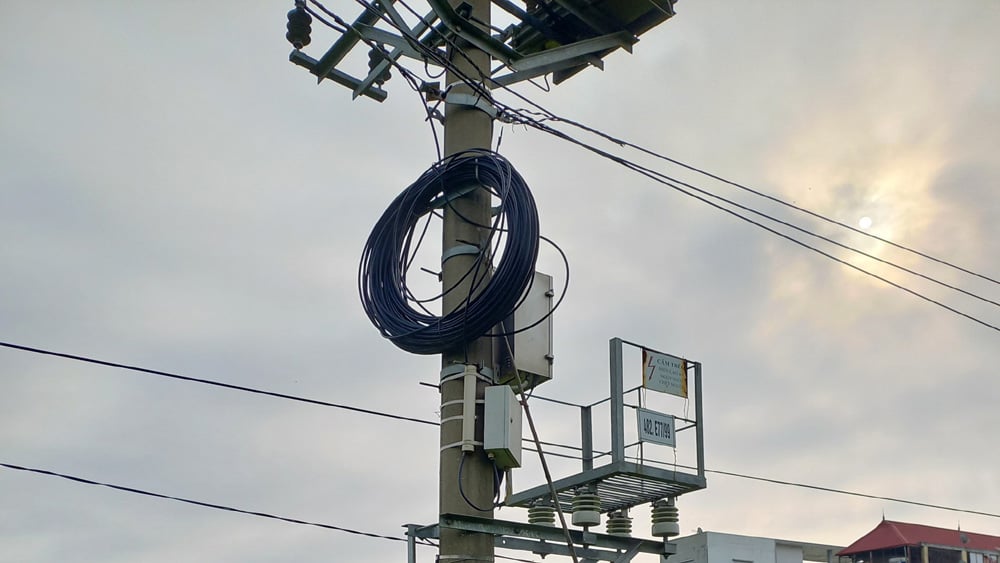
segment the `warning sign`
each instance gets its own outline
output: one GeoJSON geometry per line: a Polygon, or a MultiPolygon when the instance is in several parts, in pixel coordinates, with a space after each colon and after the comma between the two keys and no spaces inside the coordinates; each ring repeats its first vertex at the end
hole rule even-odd
{"type": "Polygon", "coordinates": [[[686,360],[669,355],[651,351],[643,348],[642,352],[643,364],[643,387],[652,390],[667,393],[686,398],[688,397],[687,380],[687,364],[686,360]]]}

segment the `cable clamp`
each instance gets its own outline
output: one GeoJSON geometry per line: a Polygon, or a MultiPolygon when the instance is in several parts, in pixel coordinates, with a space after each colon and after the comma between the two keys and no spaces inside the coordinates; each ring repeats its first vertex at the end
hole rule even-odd
{"type": "MultiPolygon", "coordinates": [[[[457,442],[451,443],[440,447],[440,451],[442,451],[453,448],[461,448],[465,442],[459,441],[457,442]]],[[[478,446],[482,446],[484,442],[478,441],[473,441],[472,444],[478,446]]]]}
{"type": "Polygon", "coordinates": [[[492,118],[496,119],[498,112],[497,108],[481,95],[462,92],[448,91],[445,95],[445,103],[465,106],[481,110],[492,118]]]}
{"type": "Polygon", "coordinates": [[[463,244],[461,245],[457,245],[447,249],[442,254],[441,262],[442,266],[449,259],[459,255],[477,255],[481,253],[481,249],[477,246],[468,244],[463,244]]]}
{"type": "MultiPolygon", "coordinates": [[[[452,364],[441,369],[440,374],[440,382],[441,384],[458,379],[462,379],[466,372],[466,368],[465,364],[452,364]]],[[[479,368],[476,374],[479,379],[491,385],[495,382],[493,370],[485,366],[479,368]]]]}

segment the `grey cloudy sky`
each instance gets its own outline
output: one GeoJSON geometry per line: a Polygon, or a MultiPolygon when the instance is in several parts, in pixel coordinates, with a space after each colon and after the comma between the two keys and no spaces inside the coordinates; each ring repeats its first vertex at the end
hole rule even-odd
{"type": "MultiPolygon", "coordinates": [[[[292,2],[4,3],[0,10],[0,286],[0,340],[428,419],[434,419],[439,397],[418,383],[436,378],[438,359],[407,355],[380,338],[360,309],[355,272],[364,240],[387,203],[436,159],[419,100],[397,76],[385,105],[358,99],[288,63],[283,19],[292,2]]],[[[540,392],[574,401],[591,402],[607,394],[607,338],[619,336],[704,362],[708,467],[988,512],[1000,505],[998,422],[1000,334],[846,268],[555,139],[518,127],[504,126],[501,150],[527,179],[539,205],[543,231],[566,250],[573,270],[570,291],[555,320],[556,378],[540,392]]],[[[621,53],[546,93],[526,85],[518,91],[556,112],[853,225],[869,216],[872,232],[996,278],[1000,273],[1000,72],[1000,2],[730,2],[682,1],[675,18],[644,36],[632,55],[621,53]]],[[[434,428],[2,349],[0,353],[0,463],[30,466],[157,492],[397,537],[404,523],[436,520],[437,432],[434,428]]],[[[16,562],[155,562],[400,561],[403,544],[178,504],[11,470],[0,471],[0,560],[16,562]]],[[[885,517],[998,534],[1000,520],[710,475],[708,489],[680,499],[682,527],[847,545],[885,517]]],[[[628,157],[991,299],[1000,300],[997,286],[754,199],[734,189],[631,152],[628,157]]],[[[993,324],[1000,324],[997,308],[826,246],[828,251],[993,324]]],[[[537,405],[542,439],[573,440],[576,416],[537,405]]],[[[316,25],[310,53],[317,56],[336,36],[316,25]]],[[[330,0],[328,6],[348,19],[359,11],[350,0],[330,0]]],[[[539,482],[533,465],[514,476],[518,488],[539,482]]],[[[548,251],[538,267],[561,278],[559,260],[548,251]]],[[[507,508],[498,517],[524,518],[507,508]]]]}

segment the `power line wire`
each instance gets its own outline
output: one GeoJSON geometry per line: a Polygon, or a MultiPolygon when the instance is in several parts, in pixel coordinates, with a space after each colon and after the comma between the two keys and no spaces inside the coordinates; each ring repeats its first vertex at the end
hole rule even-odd
{"type": "MultiPolygon", "coordinates": [[[[706,472],[788,486],[798,487],[841,494],[956,512],[1000,518],[1000,514],[990,513],[892,497],[883,496],[809,484],[720,470],[706,469],[706,472]]],[[[122,368],[153,375],[165,375],[165,372],[110,362],[23,346],[0,342],[0,346],[22,351],[49,355],[111,367],[122,368]]],[[[345,405],[340,405],[295,396],[294,400],[311,404],[340,408],[360,413],[437,426],[438,422],[424,420],[345,405]]],[[[208,384],[235,390],[248,391],[248,388],[173,374],[166,374],[166,376],[183,381],[208,384]]],[[[570,459],[581,459],[580,456],[549,451],[539,452],[547,455],[570,459]]],[[[292,398],[286,395],[256,390],[250,390],[259,394],[281,398],[292,398]]],[[[540,441],[541,444],[556,446],[560,445],[540,441]]],[[[526,447],[530,451],[537,451],[541,448],[526,447]]],[[[676,466],[691,469],[695,468],[683,465],[676,466]]]]}
{"type": "Polygon", "coordinates": [[[264,390],[173,373],[87,357],[37,348],[6,342],[0,342],[0,347],[33,353],[63,358],[81,362],[127,370],[151,375],[207,385],[304,403],[340,409],[393,419],[407,421],[434,426],[439,426],[438,422],[400,415],[396,415],[364,408],[264,390]]]}
{"type": "Polygon", "coordinates": [[[887,501],[935,509],[989,517],[1000,518],[1000,514],[952,507],[948,506],[870,494],[822,486],[800,483],[719,470],[712,470],[706,469],[706,472],[781,485],[803,488],[870,499],[887,501]]]}
{"type": "MultiPolygon", "coordinates": [[[[61,478],[79,483],[108,488],[124,492],[179,502],[207,508],[248,515],[295,524],[311,526],[350,534],[379,539],[402,542],[408,542],[407,538],[380,534],[323,523],[282,516],[256,511],[246,510],[223,505],[163,494],[125,486],[93,480],[53,471],[0,462],[0,466],[8,469],[61,478]]],[[[537,561],[499,555],[495,555],[497,559],[526,563],[537,563],[537,561]]],[[[417,538],[416,543],[433,548],[438,546],[429,540],[417,538]]]]}
{"type": "Polygon", "coordinates": [[[724,197],[704,189],[652,169],[636,165],[638,167],[662,179],[681,185],[706,196],[726,203],[740,209],[785,226],[797,231],[886,265],[981,301],[999,307],[1000,303],[996,301],[969,291],[885,259],[794,224],[724,197]]]}
{"type": "Polygon", "coordinates": [[[1000,281],[994,278],[963,267],[908,246],[900,244],[821,214],[740,183],[715,174],[706,170],[667,156],[639,145],[616,137],[576,121],[553,114],[536,105],[548,114],[549,119],[569,124],[601,137],[620,146],[632,148],[648,155],[668,162],[763,198],[840,227],[873,239],[932,261],[949,267],[975,277],[1000,285],[1000,281]]]}
{"type": "MultiPolygon", "coordinates": [[[[537,122],[525,124],[577,145],[664,185],[746,222],[848,267],[919,298],[1000,333],[1000,327],[957,309],[900,284],[801,241],[790,235],[781,232],[682,188],[677,184],[663,178],[662,174],[579,140],[563,132],[537,122]]],[[[776,218],[765,215],[768,219],[780,223],[784,223],[776,218]]],[[[734,205],[739,205],[719,196],[714,196],[734,205]]]]}
{"type": "Polygon", "coordinates": [[[406,538],[373,533],[324,523],[315,522],[244,509],[148,491],[141,489],[108,483],[57,472],[7,463],[0,463],[0,467],[25,472],[55,477],[90,485],[108,488],[125,492],[184,503],[224,511],[254,516],[296,524],[305,525],[373,538],[406,542],[406,538]]]}

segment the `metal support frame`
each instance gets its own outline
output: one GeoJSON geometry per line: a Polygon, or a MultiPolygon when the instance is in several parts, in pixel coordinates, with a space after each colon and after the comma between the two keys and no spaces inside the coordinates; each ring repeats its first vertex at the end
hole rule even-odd
{"type": "Polygon", "coordinates": [[[624,460],[625,445],[624,440],[624,398],[623,375],[623,358],[622,339],[613,337],[610,341],[610,370],[611,426],[612,430],[611,439],[612,446],[611,451],[612,462],[616,463],[624,460]]]}
{"type": "MultiPolygon", "coordinates": [[[[508,0],[492,0],[493,4],[517,17],[521,23],[505,34],[493,36],[454,9],[449,0],[428,0],[432,10],[411,29],[394,5],[395,0],[379,0],[370,4],[317,61],[297,50],[289,56],[292,62],[309,70],[321,82],[328,79],[352,89],[354,99],[362,95],[382,102],[387,94],[375,86],[377,78],[395,61],[405,56],[437,65],[448,57],[440,48],[447,36],[459,38],[503,63],[489,73],[492,84],[502,87],[552,73],[557,84],[589,66],[603,69],[603,57],[620,48],[630,52],[640,33],[652,25],[638,29],[604,9],[596,10],[591,4],[577,0],[556,0],[556,13],[529,13],[508,0]],[[374,65],[363,79],[335,69],[361,40],[387,46],[386,57],[374,65]],[[416,40],[425,48],[437,50],[437,58],[427,58],[416,44],[416,40]],[[404,31],[389,30],[376,27],[383,18],[404,31]],[[556,25],[568,18],[574,21],[572,26],[556,25]],[[517,37],[529,42],[523,46],[517,37]]],[[[666,16],[653,19],[653,25],[672,16],[674,12],[649,2],[666,16]]]]}
{"type": "MultiPolygon", "coordinates": [[[[451,529],[467,532],[493,534],[495,547],[531,552],[543,556],[550,554],[568,556],[572,551],[567,543],[563,530],[558,527],[484,518],[464,515],[442,514],[439,523],[423,526],[407,523],[408,563],[416,563],[416,539],[437,539],[442,529],[451,529]]],[[[640,553],[657,554],[665,557],[676,553],[676,545],[666,541],[627,537],[576,530],[569,530],[569,534],[578,557],[584,562],[608,561],[616,563],[627,563],[640,553]]]]}
{"type": "MultiPolygon", "coordinates": [[[[617,338],[609,340],[609,397],[590,405],[572,405],[580,408],[582,472],[553,481],[560,507],[567,512],[572,511],[572,500],[579,490],[587,489],[595,492],[601,499],[601,511],[606,513],[669,497],[674,497],[706,487],[704,456],[704,434],[702,400],[702,368],[700,362],[688,361],[694,372],[694,386],[695,420],[677,418],[689,424],[676,431],[695,429],[697,466],[694,474],[676,470],[635,463],[626,457],[626,449],[635,445],[625,443],[625,395],[637,389],[625,390],[624,380],[623,349],[625,344],[649,350],[649,348],[617,338]],[[593,448],[593,431],[592,408],[609,400],[611,450],[605,454],[595,455],[593,448]],[[604,455],[609,455],[610,462],[595,469],[594,461],[604,455]]],[[[546,483],[515,494],[506,501],[508,506],[529,506],[538,499],[551,499],[551,493],[546,483]]]]}

